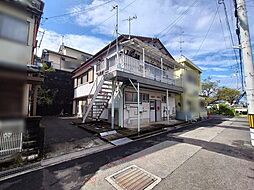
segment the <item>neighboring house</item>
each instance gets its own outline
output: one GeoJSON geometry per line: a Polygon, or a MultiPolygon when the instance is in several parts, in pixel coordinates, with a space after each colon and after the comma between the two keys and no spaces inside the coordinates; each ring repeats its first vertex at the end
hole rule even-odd
{"type": "Polygon", "coordinates": [[[183,93],[181,78],[173,76],[175,68],[182,68],[181,64],[177,63],[161,42],[159,39],[139,36],[131,36],[130,40],[128,35],[122,35],[117,38],[118,43],[114,40],[81,66],[74,71],[74,94],[73,113],[79,117],[83,117],[83,122],[90,119],[95,120],[103,119],[112,123],[112,128],[115,124],[124,127],[136,127],[142,125],[149,125],[150,123],[159,122],[167,120],[171,117],[175,118],[175,95],[183,93]]]}
{"type": "Polygon", "coordinates": [[[78,67],[84,62],[91,58],[92,55],[64,45],[62,44],[59,48],[58,53],[50,50],[44,49],[41,57],[40,62],[45,63],[52,68],[50,72],[45,71],[45,78],[40,90],[40,95],[45,96],[50,99],[50,103],[43,101],[43,96],[38,102],[38,115],[72,115],[73,92],[74,90],[73,85],[73,81],[72,77],[73,75],[72,71],[78,67]]]}
{"type": "MultiPolygon", "coordinates": [[[[22,144],[22,138],[24,141],[31,137],[26,134],[26,138],[22,137],[22,132],[30,132],[31,126],[38,131],[39,126],[39,122],[36,117],[29,117],[35,115],[36,113],[37,90],[43,79],[40,74],[39,66],[34,65],[34,51],[37,45],[36,38],[42,13],[44,4],[41,0],[15,0],[17,1],[2,0],[0,3],[0,93],[0,116],[1,120],[0,137],[0,156],[7,156],[26,148],[26,145],[22,144]]],[[[35,138],[38,133],[35,133],[34,136],[35,138]]]]}
{"type": "Polygon", "coordinates": [[[190,60],[187,58],[183,56],[176,60],[184,67],[184,69],[182,68],[175,71],[175,75],[179,77],[182,76],[183,80],[182,82],[183,82],[184,93],[176,97],[176,108],[177,114],[176,118],[182,120],[196,120],[200,118],[204,118],[207,117],[207,112],[205,108],[205,102],[204,98],[200,96],[201,90],[201,78],[202,70],[190,60]]]}
{"type": "Polygon", "coordinates": [[[59,51],[57,52],[46,49],[45,48],[42,52],[41,60],[46,63],[53,68],[59,70],[71,72],[75,69],[78,68],[81,64],[82,63],[86,61],[92,57],[92,55],[88,53],[66,46],[62,44],[59,48],[59,51]]]}

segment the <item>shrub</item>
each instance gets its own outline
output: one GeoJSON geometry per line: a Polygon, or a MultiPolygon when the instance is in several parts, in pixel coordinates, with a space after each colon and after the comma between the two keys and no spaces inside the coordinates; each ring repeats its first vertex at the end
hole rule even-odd
{"type": "Polygon", "coordinates": [[[219,107],[219,114],[220,114],[228,116],[235,116],[235,110],[234,109],[229,107],[229,106],[224,104],[220,104],[219,107]]]}

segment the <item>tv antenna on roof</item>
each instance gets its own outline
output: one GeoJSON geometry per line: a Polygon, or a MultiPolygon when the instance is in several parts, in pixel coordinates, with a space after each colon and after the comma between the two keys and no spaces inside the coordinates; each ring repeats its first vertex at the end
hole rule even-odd
{"type": "Polygon", "coordinates": [[[131,21],[138,18],[137,17],[136,15],[131,17],[130,16],[126,19],[122,20],[124,21],[128,21],[128,26],[129,34],[129,38],[130,40],[131,32],[131,21]]]}

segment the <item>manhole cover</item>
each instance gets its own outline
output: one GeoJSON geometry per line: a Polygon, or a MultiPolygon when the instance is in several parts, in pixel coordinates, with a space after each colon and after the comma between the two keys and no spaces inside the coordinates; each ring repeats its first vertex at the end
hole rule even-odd
{"type": "Polygon", "coordinates": [[[139,190],[149,190],[151,189],[161,181],[161,178],[158,177],[134,165],[131,166],[126,168],[106,178],[106,180],[116,188],[116,189],[121,190],[134,190],[132,189],[139,190]]]}

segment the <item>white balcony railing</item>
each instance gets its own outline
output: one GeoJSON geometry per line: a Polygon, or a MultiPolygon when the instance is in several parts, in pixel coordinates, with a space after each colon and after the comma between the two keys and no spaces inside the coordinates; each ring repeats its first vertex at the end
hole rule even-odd
{"type": "Polygon", "coordinates": [[[102,61],[97,64],[97,73],[103,71],[107,72],[111,72],[117,70],[118,70],[139,76],[141,76],[147,78],[165,83],[174,85],[178,86],[182,86],[182,82],[181,78],[174,75],[173,71],[168,71],[162,70],[162,69],[151,64],[145,63],[140,60],[134,58],[130,56],[122,54],[123,55],[119,55],[119,61],[117,65],[117,61],[116,56],[113,56],[106,61],[102,61]]]}

